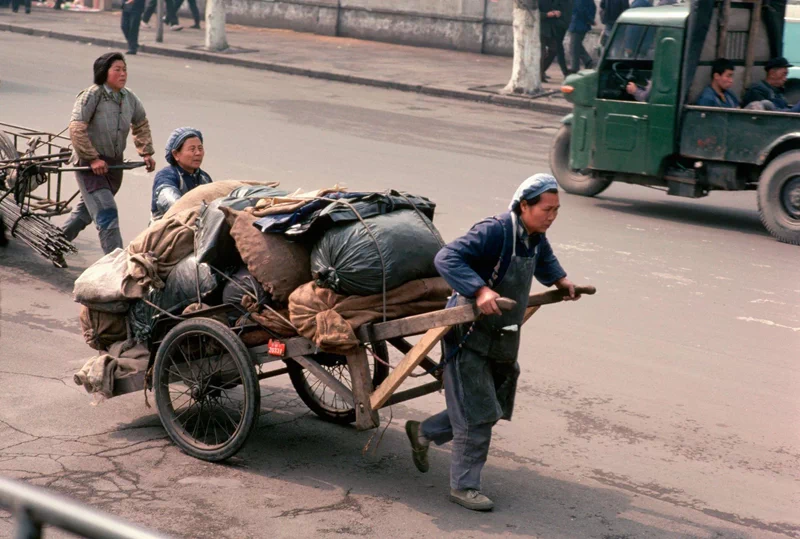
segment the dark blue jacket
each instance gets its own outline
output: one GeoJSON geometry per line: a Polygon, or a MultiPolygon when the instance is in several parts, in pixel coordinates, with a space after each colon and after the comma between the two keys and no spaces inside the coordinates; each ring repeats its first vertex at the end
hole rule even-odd
{"type": "Polygon", "coordinates": [[[725,101],[723,101],[714,89],[709,85],[702,91],[695,105],[702,106],[728,108],[739,108],[739,102],[735,95],[731,92],[726,90],[724,93],[725,101]]]}
{"type": "Polygon", "coordinates": [[[213,182],[211,178],[206,172],[199,169],[192,175],[179,166],[167,166],[160,170],[155,177],[152,190],[151,209],[152,215],[158,215],[158,210],[157,203],[159,192],[165,188],[174,188],[178,190],[182,196],[199,185],[213,182]]]}
{"type": "MultiPolygon", "coordinates": [[[[435,265],[440,274],[452,288],[462,296],[472,298],[482,286],[486,286],[502,252],[503,256],[496,285],[502,280],[510,264],[512,254],[513,222],[509,212],[496,217],[488,218],[474,225],[467,234],[448,244],[439,251],[435,258],[435,265]]],[[[530,247],[526,246],[522,239],[518,236],[516,252],[518,256],[529,257],[537,257],[536,267],[534,275],[539,282],[546,286],[550,286],[566,275],[553,252],[547,238],[542,234],[530,235],[530,247]]]]}
{"type": "Polygon", "coordinates": [[[783,96],[783,89],[773,87],[763,80],[748,88],[743,98],[743,106],[746,106],[755,101],[770,100],[775,106],[778,111],[789,109],[788,103],[783,96]]]}
{"type": "Polygon", "coordinates": [[[594,23],[596,14],[596,6],[594,0],[575,0],[573,4],[572,18],[569,28],[569,32],[585,34],[589,32],[594,23]]]}
{"type": "Polygon", "coordinates": [[[600,4],[601,14],[601,22],[606,25],[613,25],[622,13],[629,8],[629,4],[628,0],[601,0],[600,4]]]}

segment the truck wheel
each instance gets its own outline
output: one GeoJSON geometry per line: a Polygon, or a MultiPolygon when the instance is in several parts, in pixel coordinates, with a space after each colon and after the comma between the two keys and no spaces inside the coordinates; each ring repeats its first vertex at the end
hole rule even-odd
{"type": "Polygon", "coordinates": [[[772,236],[782,242],[796,245],[800,245],[800,150],[795,150],[783,154],[776,158],[765,168],[760,177],[758,188],[758,206],[762,223],[772,236]]]}
{"type": "Polygon", "coordinates": [[[551,169],[560,187],[568,193],[591,197],[601,193],[610,185],[611,181],[594,177],[569,168],[569,162],[571,135],[572,129],[570,125],[562,125],[554,139],[550,155],[550,163],[551,169]]]}

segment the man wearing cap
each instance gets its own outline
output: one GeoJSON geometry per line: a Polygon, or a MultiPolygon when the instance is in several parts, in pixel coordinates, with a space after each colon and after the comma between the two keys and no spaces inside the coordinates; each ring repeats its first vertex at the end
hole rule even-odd
{"type": "Polygon", "coordinates": [[[510,420],[520,371],[517,359],[522,324],[534,276],[541,284],[569,290],[569,300],[579,298],[552,250],[545,234],[556,218],[560,206],[556,180],[550,174],[537,174],[524,181],[517,190],[506,213],[486,219],[474,225],[467,234],[446,245],[435,257],[436,269],[455,291],[447,307],[475,303],[484,316],[474,323],[454,328],[445,338],[444,374],[446,409],[422,422],[407,421],[406,431],[411,443],[414,465],[423,473],[429,469],[427,453],[430,442],[440,445],[452,441],[450,480],[450,500],[471,510],[484,511],[492,509],[494,503],[481,492],[481,471],[487,459],[493,425],[500,419],[510,420]],[[501,312],[496,301],[501,296],[517,301],[516,308],[501,312]]]}
{"type": "Polygon", "coordinates": [[[200,168],[204,157],[203,134],[198,130],[190,127],[182,127],[174,130],[168,139],[165,149],[165,158],[169,165],[158,172],[155,178],[152,191],[151,211],[152,219],[158,221],[171,206],[185,194],[200,185],[211,183],[212,179],[207,173],[200,168]]]}
{"type": "Polygon", "coordinates": [[[754,84],[748,88],[743,98],[743,106],[746,107],[754,102],[762,102],[766,101],[772,104],[773,110],[791,112],[800,112],[800,102],[791,108],[783,96],[784,87],[786,82],[788,72],[788,68],[793,67],[785,57],[777,57],[769,60],[765,65],[766,75],[764,80],[754,84]]]}

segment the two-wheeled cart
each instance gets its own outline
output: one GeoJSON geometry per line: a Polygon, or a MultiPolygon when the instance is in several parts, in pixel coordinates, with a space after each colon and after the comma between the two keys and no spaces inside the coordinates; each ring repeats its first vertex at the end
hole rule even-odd
{"type": "MultiPolygon", "coordinates": [[[[240,450],[258,420],[260,406],[260,380],[287,374],[302,400],[321,418],[338,423],[354,423],[359,430],[379,427],[379,409],[441,390],[442,386],[440,365],[429,355],[453,325],[472,323],[479,315],[477,308],[470,304],[389,321],[363,325],[355,331],[361,344],[346,356],[321,352],[310,339],[300,337],[271,339],[267,344],[247,346],[248,332],[264,330],[259,326],[230,327],[216,319],[239,306],[221,305],[179,317],[171,315],[159,318],[150,346],[151,356],[149,369],[137,376],[117,381],[114,387],[114,396],[149,388],[154,392],[158,416],[173,442],[189,455],[208,461],[222,461],[240,450]],[[418,366],[431,376],[431,382],[400,389],[418,366]],[[390,369],[387,344],[404,354],[402,360],[390,369]],[[408,338],[419,335],[413,344],[408,338]]],[[[525,322],[543,305],[564,301],[565,292],[560,289],[530,295],[525,322]]],[[[503,309],[510,309],[515,302],[500,297],[497,304],[503,309]]],[[[595,287],[577,287],[577,294],[595,294],[595,287]]]]}

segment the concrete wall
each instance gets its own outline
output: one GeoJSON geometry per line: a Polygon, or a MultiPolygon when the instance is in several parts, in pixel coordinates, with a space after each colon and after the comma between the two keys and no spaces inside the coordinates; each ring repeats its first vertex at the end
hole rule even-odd
{"type": "MultiPolygon", "coordinates": [[[[325,35],[349,37],[409,45],[450,49],[481,53],[511,56],[513,41],[511,25],[513,0],[396,0],[226,0],[229,23],[276,28],[282,28],[325,35]]],[[[596,35],[587,36],[585,45],[591,52],[599,40],[599,29],[596,35]]],[[[191,18],[185,1],[180,12],[182,18],[191,18]]],[[[197,0],[202,13],[206,0],[197,0]]]]}

